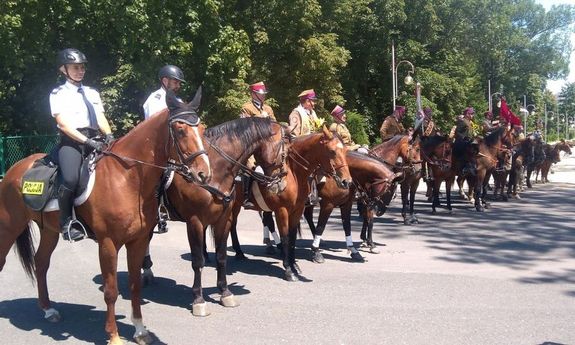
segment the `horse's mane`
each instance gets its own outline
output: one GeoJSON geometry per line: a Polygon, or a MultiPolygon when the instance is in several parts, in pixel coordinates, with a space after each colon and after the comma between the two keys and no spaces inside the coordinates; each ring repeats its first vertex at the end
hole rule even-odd
{"type": "Polygon", "coordinates": [[[488,146],[492,146],[496,144],[502,135],[505,130],[506,130],[505,127],[500,127],[495,130],[487,135],[484,139],[484,143],[488,146]]]}
{"type": "Polygon", "coordinates": [[[402,138],[406,135],[401,134],[397,134],[395,135],[389,139],[381,143],[383,144],[381,145],[386,144],[390,145],[397,144],[400,140],[401,142],[402,138]]]}
{"type": "Polygon", "coordinates": [[[422,137],[422,149],[427,149],[435,147],[440,144],[447,141],[447,136],[435,135],[433,136],[426,136],[422,137]]]}
{"type": "Polygon", "coordinates": [[[271,126],[272,122],[269,118],[249,117],[251,118],[242,118],[226,122],[211,128],[207,128],[204,133],[205,137],[214,139],[218,141],[223,138],[237,138],[246,147],[258,141],[271,137],[274,133],[271,126]]]}

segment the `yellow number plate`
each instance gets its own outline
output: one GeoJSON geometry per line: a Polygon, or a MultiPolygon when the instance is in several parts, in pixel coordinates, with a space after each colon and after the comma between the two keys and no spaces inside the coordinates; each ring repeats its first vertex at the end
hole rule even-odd
{"type": "Polygon", "coordinates": [[[24,194],[37,195],[42,195],[44,187],[44,182],[43,182],[24,181],[22,189],[22,193],[24,194]]]}

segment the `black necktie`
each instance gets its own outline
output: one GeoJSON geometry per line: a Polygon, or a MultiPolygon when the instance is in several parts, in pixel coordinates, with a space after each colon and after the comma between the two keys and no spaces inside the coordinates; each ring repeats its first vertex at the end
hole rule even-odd
{"type": "Polygon", "coordinates": [[[95,110],[93,106],[89,101],[86,96],[83,89],[81,87],[77,90],[82,96],[87,108],[89,117],[90,127],[94,129],[99,129],[98,125],[97,118],[95,110]]]}

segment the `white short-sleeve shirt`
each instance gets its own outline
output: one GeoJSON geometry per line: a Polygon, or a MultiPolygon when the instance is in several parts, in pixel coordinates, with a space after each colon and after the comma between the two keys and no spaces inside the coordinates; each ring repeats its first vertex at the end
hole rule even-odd
{"type": "Polygon", "coordinates": [[[164,88],[160,88],[149,95],[149,96],[143,106],[145,118],[146,119],[150,118],[151,116],[164,109],[167,108],[166,101],[166,92],[164,88]]]}
{"type": "MultiPolygon", "coordinates": [[[[50,102],[51,113],[53,117],[59,116],[63,116],[66,123],[71,127],[76,129],[89,127],[90,125],[88,110],[82,96],[78,91],[79,87],[68,81],[66,83],[54,89],[51,93],[49,98],[50,102]]],[[[94,89],[82,85],[87,99],[92,104],[97,115],[98,116],[104,113],[103,103],[98,92],[94,89]]]]}

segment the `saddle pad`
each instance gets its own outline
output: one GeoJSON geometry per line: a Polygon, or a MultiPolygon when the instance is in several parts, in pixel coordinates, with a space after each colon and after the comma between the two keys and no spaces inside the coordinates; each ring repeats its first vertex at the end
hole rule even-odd
{"type": "MultiPolygon", "coordinates": [[[[79,206],[83,204],[89,197],[92,191],[96,177],[96,173],[93,169],[90,173],[89,179],[86,188],[82,194],[75,198],[74,202],[74,206],[79,206]]],[[[59,206],[58,202],[57,197],[53,197],[55,198],[51,198],[44,209],[44,212],[50,212],[59,210],[59,206]]]]}
{"type": "Polygon", "coordinates": [[[33,211],[42,211],[50,199],[56,196],[56,189],[57,165],[43,158],[34,162],[33,166],[25,173],[22,179],[22,189],[21,189],[24,201],[33,211]]]}
{"type": "Polygon", "coordinates": [[[267,205],[263,197],[258,183],[252,183],[252,195],[253,195],[257,205],[264,211],[271,212],[271,208],[267,205]]]}

